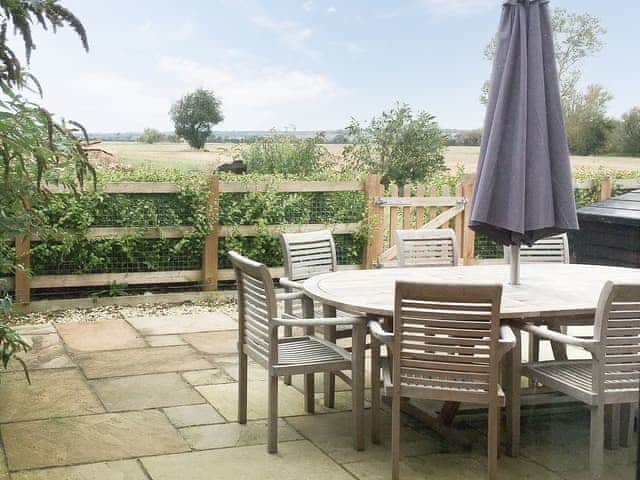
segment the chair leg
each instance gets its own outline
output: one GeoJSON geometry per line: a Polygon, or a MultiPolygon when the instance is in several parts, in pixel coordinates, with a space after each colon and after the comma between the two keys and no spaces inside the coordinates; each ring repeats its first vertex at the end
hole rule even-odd
{"type": "MultiPolygon", "coordinates": [[[[324,375],[324,403],[327,408],[335,408],[335,374],[331,372],[326,372],[324,375]]],[[[324,336],[325,340],[332,343],[336,343],[336,326],[327,326],[324,330],[324,336]]],[[[329,305],[323,305],[322,308],[324,317],[328,318],[332,318],[336,316],[336,308],[329,305]]]]}
{"type": "Polygon", "coordinates": [[[354,434],[354,443],[355,449],[359,451],[364,450],[365,446],[364,417],[364,391],[365,359],[364,350],[366,334],[366,325],[353,325],[352,343],[353,347],[352,356],[352,407],[354,434]]]}
{"type": "Polygon", "coordinates": [[[371,435],[372,443],[376,444],[380,444],[380,367],[379,363],[380,357],[380,343],[372,335],[371,342],[371,435]]]}
{"type": "Polygon", "coordinates": [[[601,479],[603,471],[604,455],[604,405],[592,405],[591,410],[590,449],[590,462],[592,478],[593,480],[597,480],[601,479]]]}
{"type": "Polygon", "coordinates": [[[394,394],[392,401],[392,446],[391,444],[392,451],[392,480],[399,480],[400,471],[400,432],[401,428],[400,419],[401,421],[400,415],[401,399],[398,395],[394,394]]]}
{"type": "MultiPolygon", "coordinates": [[[[565,361],[568,359],[567,354],[567,350],[566,346],[556,342],[551,342],[551,346],[553,354],[555,360],[561,361],[565,361]]],[[[550,330],[562,333],[563,327],[559,326],[549,326],[550,330]]],[[[564,328],[566,332],[566,327],[564,327],[564,328]]]]}
{"type": "Polygon", "coordinates": [[[488,425],[488,476],[489,480],[493,480],[497,478],[499,443],[499,418],[500,410],[495,400],[489,404],[488,425]]]}
{"type": "Polygon", "coordinates": [[[621,434],[620,429],[621,423],[620,408],[620,404],[611,404],[605,406],[605,448],[609,450],[615,450],[619,448],[620,444],[620,436],[621,434]]]}
{"type": "Polygon", "coordinates": [[[248,368],[247,363],[247,355],[243,353],[239,353],[239,363],[238,392],[238,422],[241,424],[246,424],[247,420],[247,372],[248,368]]]}
{"type": "Polygon", "coordinates": [[[635,416],[635,404],[621,404],[620,427],[620,445],[623,447],[627,447],[631,446],[634,432],[635,416]]]}
{"type": "MultiPolygon", "coordinates": [[[[293,335],[293,328],[291,327],[284,327],[284,337],[292,337],[293,335]]],[[[292,381],[292,379],[291,375],[285,375],[283,379],[284,384],[287,385],[291,385],[292,381]]]]}
{"type": "Polygon", "coordinates": [[[277,453],[278,435],[278,376],[269,376],[268,393],[268,453],[277,453]]]}
{"type": "Polygon", "coordinates": [[[514,332],[516,337],[516,346],[508,353],[503,361],[506,362],[505,375],[503,381],[506,388],[506,412],[507,452],[510,456],[515,457],[519,456],[520,432],[521,374],[521,330],[514,328],[514,332]]]}
{"type": "Polygon", "coordinates": [[[313,373],[304,375],[304,394],[305,412],[312,414],[315,413],[315,377],[313,373]]]}

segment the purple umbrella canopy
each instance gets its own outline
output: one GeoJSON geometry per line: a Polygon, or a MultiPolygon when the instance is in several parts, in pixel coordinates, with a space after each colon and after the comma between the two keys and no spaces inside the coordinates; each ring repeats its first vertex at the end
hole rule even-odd
{"type": "Polygon", "coordinates": [[[578,229],[577,219],[566,133],[564,123],[548,0],[509,0],[504,2],[497,40],[497,51],[494,63],[480,155],[478,164],[475,191],[469,227],[503,245],[517,246],[531,243],[548,236],[578,229]]]}

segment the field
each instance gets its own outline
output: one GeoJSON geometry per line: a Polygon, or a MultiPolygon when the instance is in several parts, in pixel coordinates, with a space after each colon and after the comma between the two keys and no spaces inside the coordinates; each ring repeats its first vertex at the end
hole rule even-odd
{"type": "MultiPolygon", "coordinates": [[[[146,144],[131,142],[103,142],[100,147],[113,154],[115,161],[134,167],[147,166],[155,168],[175,168],[186,171],[212,172],[219,164],[231,161],[235,156],[239,156],[242,150],[247,145],[225,144],[207,144],[204,151],[194,151],[185,144],[170,143],[146,144]]],[[[622,157],[590,157],[572,156],[572,165],[574,169],[583,167],[594,169],[601,167],[614,170],[640,170],[640,158],[622,157]]],[[[464,166],[465,172],[470,173],[475,172],[479,151],[479,147],[448,147],[445,159],[447,166],[453,169],[460,163],[464,166]]],[[[326,146],[330,153],[340,158],[344,145],[331,144],[326,146]]]]}

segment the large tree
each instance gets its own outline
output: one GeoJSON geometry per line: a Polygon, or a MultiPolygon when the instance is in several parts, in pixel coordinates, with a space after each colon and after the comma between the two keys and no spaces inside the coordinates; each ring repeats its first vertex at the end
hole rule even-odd
{"type": "Polygon", "coordinates": [[[213,126],[221,122],[224,118],[222,112],[222,106],[220,101],[211,90],[199,89],[184,96],[172,106],[170,114],[175,126],[175,131],[178,136],[184,138],[192,148],[202,149],[211,133],[213,126]]]}
{"type": "MultiPolygon", "coordinates": [[[[556,58],[562,99],[565,106],[580,95],[577,89],[577,85],[582,75],[582,63],[586,59],[600,51],[604,46],[603,37],[607,32],[599,18],[587,13],[574,13],[562,8],[554,8],[552,20],[556,52],[556,58]]],[[[497,43],[495,38],[485,47],[484,58],[491,61],[495,58],[497,43]]],[[[482,89],[481,100],[485,105],[488,100],[489,83],[487,80],[482,89]]]]}
{"type": "Polygon", "coordinates": [[[575,94],[565,109],[565,119],[569,149],[575,155],[590,155],[603,153],[606,149],[611,134],[614,128],[614,122],[607,115],[607,108],[612,96],[602,87],[598,85],[590,85],[584,94],[575,94]]]}
{"type": "Polygon", "coordinates": [[[398,104],[393,108],[384,112],[378,117],[374,117],[368,124],[363,126],[355,118],[346,128],[346,135],[350,143],[344,150],[344,155],[350,168],[359,171],[367,171],[380,174],[384,183],[397,183],[402,185],[413,182],[420,182],[444,169],[444,150],[446,146],[446,138],[432,115],[424,111],[414,114],[407,104],[398,104]]]}

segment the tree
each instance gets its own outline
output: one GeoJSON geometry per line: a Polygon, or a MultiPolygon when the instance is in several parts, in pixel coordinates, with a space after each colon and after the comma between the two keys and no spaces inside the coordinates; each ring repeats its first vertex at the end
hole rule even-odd
{"type": "MultiPolygon", "coordinates": [[[[582,75],[581,68],[583,61],[601,50],[604,46],[603,37],[607,32],[599,18],[587,13],[572,13],[562,8],[557,8],[553,10],[552,22],[555,44],[555,50],[561,94],[564,105],[577,95],[577,85],[582,75]]],[[[485,47],[484,58],[490,61],[494,60],[498,43],[495,38],[485,47]]],[[[481,102],[486,104],[488,100],[489,83],[487,80],[482,87],[481,102]]]]}
{"type": "Polygon", "coordinates": [[[585,94],[576,94],[566,108],[565,117],[568,142],[570,151],[578,155],[592,155],[606,151],[609,138],[614,128],[614,122],[607,115],[607,107],[612,97],[604,88],[598,85],[590,85],[585,94]]]}
{"type": "MultiPolygon", "coordinates": [[[[95,173],[89,163],[85,147],[89,143],[85,130],[78,124],[56,122],[45,109],[33,102],[28,101],[20,94],[23,88],[42,92],[38,80],[24,69],[23,61],[8,44],[7,33],[10,29],[22,40],[27,65],[36,46],[33,39],[32,25],[39,25],[44,29],[50,28],[55,31],[66,26],[71,27],[78,35],[84,48],[88,50],[87,36],[82,23],[57,0],[0,0],[0,166],[2,170],[0,181],[0,242],[11,241],[16,236],[47,230],[31,206],[39,202],[47,201],[47,183],[60,183],[73,189],[83,185],[86,175],[92,175],[95,181],[95,173]],[[75,136],[78,132],[84,135],[85,145],[75,136]]],[[[3,320],[11,315],[11,299],[5,285],[0,285],[0,339],[1,363],[6,368],[8,363],[19,351],[27,351],[29,347],[13,330],[5,325],[3,320]]],[[[0,265],[5,272],[14,265],[0,265]]]]}
{"type": "Polygon", "coordinates": [[[163,140],[163,136],[158,130],[151,128],[146,128],[143,132],[138,138],[138,142],[151,144],[159,142],[163,140]]]}
{"type": "Polygon", "coordinates": [[[620,121],[616,122],[615,130],[611,140],[609,149],[611,153],[619,153],[634,156],[640,156],[640,107],[635,107],[623,115],[620,121]]]}
{"type": "Polygon", "coordinates": [[[213,126],[219,123],[224,119],[221,108],[221,102],[217,99],[212,91],[199,89],[191,93],[187,94],[174,104],[170,112],[171,117],[175,125],[175,131],[178,136],[184,138],[192,148],[201,149],[203,148],[207,139],[210,135],[213,126]]]}
{"type": "Polygon", "coordinates": [[[435,117],[424,111],[414,114],[408,105],[399,103],[389,111],[383,111],[380,117],[374,117],[365,127],[354,119],[346,128],[346,134],[351,143],[343,151],[350,168],[382,175],[382,180],[384,184],[394,183],[403,184],[423,181],[430,176],[442,171],[445,167],[444,160],[444,151],[446,144],[446,139],[435,120],[435,117]]]}

